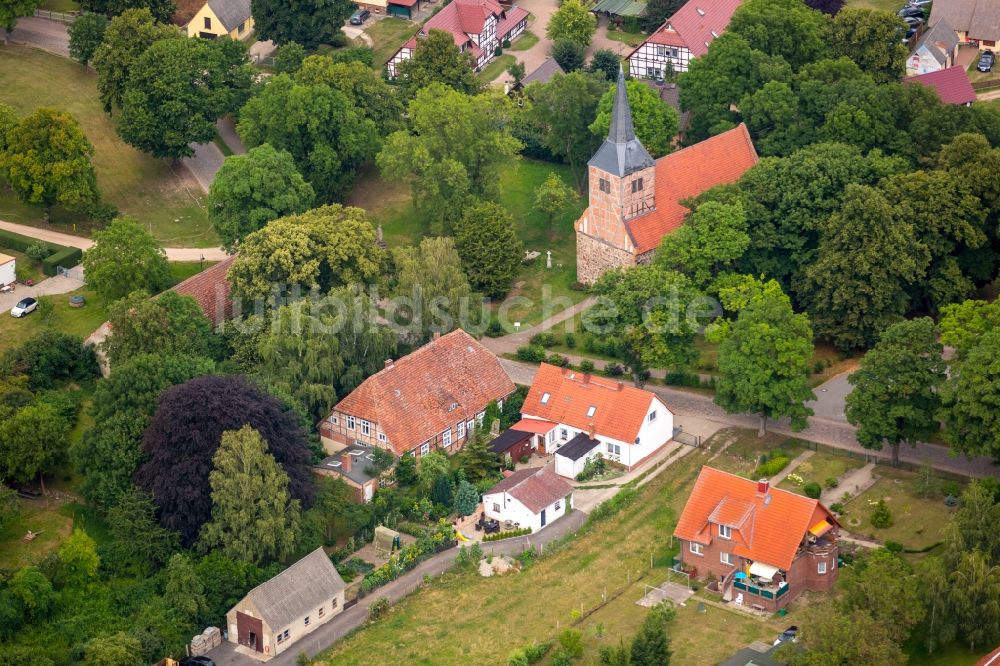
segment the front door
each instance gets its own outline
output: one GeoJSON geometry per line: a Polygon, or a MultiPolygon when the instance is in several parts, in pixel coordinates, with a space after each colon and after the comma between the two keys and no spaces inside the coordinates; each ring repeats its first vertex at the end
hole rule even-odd
{"type": "Polygon", "coordinates": [[[545,448],[545,435],[536,435],[537,439],[537,449],[539,454],[543,455],[546,453],[545,448]]]}
{"type": "Polygon", "coordinates": [[[262,619],[255,618],[237,611],[236,617],[237,621],[237,631],[238,643],[252,648],[258,652],[262,652],[262,619]]]}
{"type": "Polygon", "coordinates": [[[544,527],[546,524],[546,510],[542,509],[540,516],[540,519],[541,527],[544,527]]]}

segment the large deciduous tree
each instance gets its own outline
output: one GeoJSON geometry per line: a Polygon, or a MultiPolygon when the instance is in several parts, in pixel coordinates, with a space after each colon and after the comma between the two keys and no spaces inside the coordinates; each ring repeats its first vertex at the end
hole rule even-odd
{"type": "Polygon", "coordinates": [[[805,272],[797,293],[807,309],[819,336],[829,339],[840,349],[848,350],[873,345],[881,331],[904,315],[910,306],[908,288],[923,278],[930,260],[928,249],[920,240],[917,231],[905,216],[891,206],[883,194],[874,188],[851,184],[845,191],[842,207],[822,227],[817,259],[805,272]]]}
{"type": "Polygon", "coordinates": [[[451,237],[424,238],[419,246],[400,248],[393,252],[398,279],[388,318],[394,325],[402,327],[413,342],[425,342],[435,332],[444,334],[459,326],[467,330],[479,324],[482,317],[481,297],[473,292],[461,267],[461,261],[451,237]]]}
{"type": "Polygon", "coordinates": [[[72,461],[84,478],[82,492],[91,503],[105,510],[116,505],[132,489],[132,478],[142,459],[142,435],[155,410],[159,395],[164,389],[214,371],[214,364],[210,359],[170,354],[162,349],[155,353],[137,354],[114,366],[109,377],[97,384],[90,408],[95,424],[71,450],[72,461]]]}
{"type": "Polygon", "coordinates": [[[330,43],[334,36],[341,33],[341,27],[357,8],[350,0],[311,0],[304,2],[297,0],[251,0],[251,13],[254,18],[254,29],[260,39],[273,41],[278,45],[295,42],[310,50],[314,50],[321,44],[330,43]]]}
{"type": "Polygon", "coordinates": [[[117,16],[130,9],[148,9],[156,21],[166,24],[171,22],[177,10],[175,0],[81,0],[80,5],[88,13],[102,14],[110,18],[117,16]]]}
{"type": "Polygon", "coordinates": [[[8,479],[22,484],[42,475],[64,458],[70,424],[53,406],[40,401],[19,409],[11,416],[0,423],[0,478],[8,479]]]}
{"type": "MultiPolygon", "coordinates": [[[[188,623],[193,624],[207,612],[207,605],[204,594],[204,586],[197,573],[188,555],[181,553],[176,553],[170,557],[165,572],[164,594],[171,604],[188,623]]],[[[223,434],[224,440],[230,433],[223,434]]]]}
{"type": "Polygon", "coordinates": [[[302,213],[310,208],[315,198],[315,192],[298,171],[290,154],[265,143],[250,150],[246,155],[234,155],[227,157],[214,179],[210,188],[207,203],[209,220],[227,250],[233,250],[246,235],[263,227],[272,220],[289,215],[302,213]]]}
{"type": "Polygon", "coordinates": [[[641,265],[630,269],[606,273],[594,288],[611,306],[609,315],[599,323],[622,339],[624,344],[625,362],[637,387],[644,383],[644,373],[651,367],[670,368],[684,365],[697,357],[694,339],[700,327],[698,301],[701,295],[687,277],[680,273],[662,270],[659,266],[641,265]]]}
{"type": "Polygon", "coordinates": [[[564,40],[571,41],[585,47],[589,46],[597,25],[596,15],[592,14],[589,9],[583,6],[579,0],[565,0],[551,16],[546,27],[546,35],[551,41],[564,40]]]}
{"type": "Polygon", "coordinates": [[[920,590],[910,564],[895,554],[882,548],[869,554],[861,565],[844,576],[843,587],[845,591],[843,601],[847,608],[866,612],[886,629],[894,642],[901,643],[907,639],[914,627],[922,621],[925,611],[920,602],[920,590]]]}
{"type": "MultiPolygon", "coordinates": [[[[672,142],[679,128],[679,115],[674,108],[662,100],[656,91],[641,81],[633,79],[626,82],[627,94],[637,137],[654,158],[666,155],[671,149],[672,142]]],[[[612,85],[603,95],[598,105],[597,116],[589,129],[598,137],[602,139],[608,135],[616,86],[612,85]]]]}
{"type": "Polygon", "coordinates": [[[554,172],[550,172],[545,181],[535,189],[534,208],[545,216],[551,232],[555,218],[579,198],[576,192],[571,188],[554,172]]]}
{"type": "Polygon", "coordinates": [[[339,62],[328,56],[314,55],[306,58],[294,75],[297,82],[304,84],[321,84],[343,93],[364,116],[375,123],[381,135],[386,135],[400,128],[404,107],[399,94],[379,73],[361,61],[339,62]]]}
{"type": "Polygon", "coordinates": [[[772,56],[780,56],[795,69],[817,60],[829,48],[830,22],[829,17],[808,7],[802,0],[747,0],[734,12],[726,32],[741,35],[756,49],[772,56]]]}
{"type": "Polygon", "coordinates": [[[20,199],[25,203],[42,206],[47,221],[52,208],[57,205],[71,210],[83,208],[99,199],[95,172],[91,162],[93,147],[76,120],[68,113],[47,108],[38,108],[31,114],[23,118],[6,132],[4,149],[0,154],[0,172],[20,199]]]}
{"type": "Polygon", "coordinates": [[[898,466],[900,444],[907,443],[912,446],[937,431],[936,413],[939,407],[939,390],[945,380],[946,365],[942,357],[943,346],[938,342],[938,332],[931,318],[923,318],[893,324],[883,332],[878,342],[863,358],[859,369],[847,378],[854,388],[846,399],[846,414],[849,421],[858,427],[857,438],[864,448],[880,450],[885,442],[891,447],[893,464],[898,466]]]}
{"type": "Polygon", "coordinates": [[[282,560],[292,553],[298,538],[300,523],[299,501],[289,498],[287,475],[268,451],[267,444],[258,432],[247,426],[237,430],[223,433],[220,444],[213,458],[213,468],[209,475],[212,503],[211,520],[202,527],[199,545],[206,550],[217,548],[233,559],[261,564],[282,560]]]}
{"type": "Polygon", "coordinates": [[[88,64],[101,43],[108,24],[108,19],[99,13],[86,13],[76,19],[70,26],[68,30],[69,36],[69,51],[72,58],[84,65],[88,64]]]}
{"type": "Polygon", "coordinates": [[[214,138],[216,121],[224,113],[238,109],[242,102],[237,91],[249,89],[252,70],[241,47],[228,45],[229,40],[184,39],[180,40],[162,40],[154,43],[140,55],[131,67],[121,102],[121,113],[116,130],[125,142],[156,157],[178,158],[195,154],[190,143],[206,143],[214,138]]]}
{"type": "Polygon", "coordinates": [[[86,642],[83,646],[82,666],[143,666],[144,662],[142,645],[138,638],[125,632],[117,632],[109,635],[96,637],[86,642]]]}
{"type": "Polygon", "coordinates": [[[500,298],[506,294],[518,272],[523,256],[523,244],[515,231],[511,214],[502,205],[492,202],[479,202],[466,209],[455,231],[455,247],[462,260],[462,266],[473,288],[489,297],[500,298]]]}
{"type": "Polygon", "coordinates": [[[996,354],[1000,346],[1000,328],[994,328],[984,333],[964,354],[960,363],[954,365],[950,379],[945,384],[941,392],[942,409],[941,414],[946,439],[953,450],[970,456],[977,455],[1000,456],[1000,404],[1000,355],[996,354]]]}
{"type": "Polygon", "coordinates": [[[115,218],[108,228],[95,232],[93,246],[84,253],[83,260],[87,285],[109,302],[117,300],[136,290],[142,290],[152,293],[157,293],[169,285],[170,275],[165,253],[150,233],[132,217],[115,218]]]}
{"type": "Polygon", "coordinates": [[[836,664],[864,664],[872,666],[896,666],[908,660],[885,626],[863,610],[857,610],[847,613],[827,603],[809,611],[808,622],[803,621],[798,643],[787,642],[785,647],[779,648],[777,657],[792,666],[832,666],[836,664]]]}
{"type": "Polygon", "coordinates": [[[113,333],[101,344],[112,366],[122,363],[139,354],[155,353],[166,355],[176,354],[215,359],[218,355],[218,343],[212,331],[211,323],[193,297],[168,291],[152,299],[144,292],[135,292],[111,305],[108,311],[113,333]]]}
{"type": "Polygon", "coordinates": [[[14,29],[19,18],[32,15],[40,3],[40,0],[3,0],[0,4],[0,25],[5,31],[5,41],[14,29]]]}
{"type": "Polygon", "coordinates": [[[228,275],[235,296],[245,299],[267,299],[275,288],[282,292],[297,286],[303,290],[317,289],[322,292],[347,284],[372,282],[380,276],[384,267],[385,255],[376,242],[376,232],[362,209],[333,204],[277,219],[244,238],[237,259],[233,262],[228,275]]]}
{"type": "Polygon", "coordinates": [[[44,329],[16,349],[8,350],[0,360],[0,375],[27,377],[30,389],[35,390],[53,388],[58,382],[66,380],[85,381],[98,376],[99,370],[93,346],[84,343],[83,339],[78,336],[51,329],[44,329]]]}
{"type": "Polygon", "coordinates": [[[410,183],[414,206],[423,218],[428,221],[434,233],[449,233],[472,196],[495,198],[498,194],[498,179],[500,167],[522,147],[504,128],[513,108],[507,97],[495,92],[470,97],[436,82],[418,93],[408,106],[409,129],[396,132],[388,137],[377,159],[382,175],[389,180],[404,180],[410,183]]]}
{"type": "Polygon", "coordinates": [[[745,284],[720,289],[720,298],[728,311],[739,310],[735,322],[722,322],[711,337],[720,342],[718,357],[719,375],[715,402],[731,413],[751,412],[760,416],[758,436],[764,436],[768,418],[790,417],[793,428],[803,428],[812,412],[804,403],[815,398],[808,383],[813,347],[812,330],[807,315],[794,313],[789,299],[775,280],[762,283],[748,277],[745,284]]]}
{"type": "Polygon", "coordinates": [[[273,77],[254,94],[241,111],[237,130],[249,148],[268,142],[277,149],[288,151],[293,157],[300,172],[313,187],[319,202],[335,201],[346,193],[353,181],[356,169],[377,153],[379,145],[378,128],[345,94],[326,85],[298,83],[285,73],[273,77]]]}
{"type": "Polygon", "coordinates": [[[410,58],[398,64],[397,79],[401,84],[404,97],[408,99],[415,97],[418,92],[434,83],[438,83],[466,94],[477,94],[482,87],[474,71],[474,61],[470,52],[461,50],[456,46],[452,33],[443,30],[431,29],[425,38],[420,39],[410,58]]]}
{"type": "Polygon", "coordinates": [[[209,473],[223,433],[249,425],[267,441],[267,448],[288,475],[290,496],[309,504],[313,489],[308,465],[310,457],[304,433],[295,414],[282,408],[280,403],[240,376],[210,376],[195,379],[167,390],[161,396],[159,405],[145,433],[143,449],[147,459],[136,473],[135,480],[139,487],[151,493],[159,509],[158,518],[165,527],[179,531],[184,545],[193,544],[202,526],[210,519],[212,506],[209,473]]]}
{"type": "Polygon", "coordinates": [[[899,80],[904,74],[904,65],[909,49],[897,38],[907,27],[902,19],[888,12],[860,7],[851,7],[837,13],[832,22],[832,49],[834,57],[846,56],[852,59],[879,84],[899,80]]]}
{"type": "Polygon", "coordinates": [[[722,274],[732,272],[735,265],[750,245],[750,239],[746,216],[742,203],[737,200],[732,203],[707,201],[698,206],[688,217],[683,226],[663,238],[654,260],[656,264],[670,270],[676,270],[690,277],[699,288],[705,290],[722,274]]]}
{"type": "Polygon", "coordinates": [[[266,385],[274,387],[300,401],[314,423],[325,418],[334,404],[347,395],[366,378],[382,368],[385,360],[396,356],[397,342],[395,334],[387,328],[376,324],[373,305],[363,291],[351,286],[333,289],[321,300],[304,299],[279,308],[269,329],[261,335],[257,344],[257,354],[260,360],[255,372],[266,385]]]}
{"type": "Polygon", "coordinates": [[[143,53],[156,41],[166,39],[184,39],[184,37],[174,26],[157,23],[148,8],[129,9],[112,19],[105,32],[101,43],[93,55],[92,63],[98,75],[97,82],[100,97],[106,111],[110,112],[116,106],[121,106],[126,86],[129,81],[132,69],[143,53]]]}

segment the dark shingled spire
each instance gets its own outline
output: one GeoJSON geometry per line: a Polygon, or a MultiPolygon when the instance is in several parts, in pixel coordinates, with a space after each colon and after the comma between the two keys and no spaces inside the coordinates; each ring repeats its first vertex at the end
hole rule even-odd
{"type": "Polygon", "coordinates": [[[621,177],[654,165],[653,159],[639,141],[636,136],[626,89],[624,73],[620,66],[611,116],[608,137],[589,162],[590,165],[621,177]]]}

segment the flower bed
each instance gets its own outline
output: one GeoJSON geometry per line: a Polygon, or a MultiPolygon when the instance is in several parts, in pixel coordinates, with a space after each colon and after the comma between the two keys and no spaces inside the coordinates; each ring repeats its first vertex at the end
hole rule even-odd
{"type": "Polygon", "coordinates": [[[456,539],[454,528],[445,520],[440,520],[438,524],[418,537],[416,542],[406,545],[392,555],[386,563],[368,573],[361,582],[359,597],[363,596],[372,590],[397,578],[431,556],[455,545],[456,539]]]}
{"type": "Polygon", "coordinates": [[[483,541],[486,542],[496,541],[531,534],[532,530],[530,527],[490,534],[483,537],[483,541]]]}

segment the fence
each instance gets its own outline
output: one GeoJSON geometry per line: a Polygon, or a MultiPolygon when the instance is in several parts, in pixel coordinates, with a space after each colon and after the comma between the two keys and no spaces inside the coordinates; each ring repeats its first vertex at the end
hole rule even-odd
{"type": "Polygon", "coordinates": [[[60,12],[37,9],[34,12],[34,16],[45,19],[59,21],[64,23],[71,24],[79,17],[80,12],[60,12]]]}
{"type": "Polygon", "coordinates": [[[971,83],[974,90],[982,90],[996,87],[1000,87],[1000,78],[996,78],[994,79],[984,80],[971,83]]]}
{"type": "Polygon", "coordinates": [[[702,442],[701,436],[698,436],[683,432],[684,431],[675,432],[674,440],[687,445],[695,447],[700,447],[702,442]]]}

